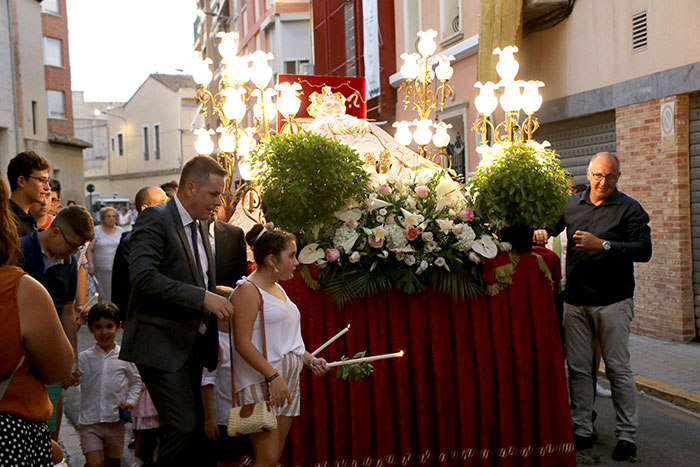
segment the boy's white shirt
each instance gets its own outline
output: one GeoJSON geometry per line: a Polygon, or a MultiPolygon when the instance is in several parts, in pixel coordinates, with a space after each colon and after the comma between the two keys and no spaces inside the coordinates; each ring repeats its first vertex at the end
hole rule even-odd
{"type": "Polygon", "coordinates": [[[214,413],[217,425],[227,425],[228,415],[232,405],[231,392],[229,342],[229,335],[219,330],[219,344],[222,350],[222,356],[220,364],[214,371],[203,370],[203,374],[201,386],[214,385],[213,398],[213,405],[214,413]]]}
{"type": "Polygon", "coordinates": [[[80,353],[78,359],[78,366],[83,372],[81,379],[81,403],[79,419],[79,425],[86,425],[100,423],[109,423],[119,421],[118,408],[125,403],[135,406],[138,401],[142,386],[141,379],[135,364],[118,359],[120,347],[117,343],[112,350],[106,353],[98,344],[80,353]]]}

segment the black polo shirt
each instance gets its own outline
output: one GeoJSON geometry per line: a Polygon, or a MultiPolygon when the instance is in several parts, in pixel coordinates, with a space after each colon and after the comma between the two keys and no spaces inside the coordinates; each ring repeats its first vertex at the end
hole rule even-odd
{"type": "Polygon", "coordinates": [[[565,301],[573,305],[587,305],[598,306],[609,305],[633,297],[635,284],[633,263],[650,261],[652,250],[648,214],[637,201],[616,189],[604,202],[596,207],[590,200],[590,186],[586,191],[572,195],[567,202],[563,214],[558,221],[547,226],[547,230],[550,236],[557,235],[567,228],[566,280],[565,301]],[[589,252],[575,246],[573,236],[577,230],[586,231],[611,243],[611,251],[589,252]]]}
{"type": "Polygon", "coordinates": [[[78,260],[72,255],[62,260],[50,261],[40,246],[37,233],[41,230],[35,230],[31,234],[20,239],[22,254],[19,265],[31,276],[43,285],[49,293],[60,316],[65,305],[74,302],[77,288],[78,270],[78,260]]]}
{"type": "Polygon", "coordinates": [[[19,237],[23,237],[32,233],[37,227],[35,218],[32,214],[23,210],[17,203],[10,199],[9,202],[11,211],[16,222],[19,233],[19,237]]]}

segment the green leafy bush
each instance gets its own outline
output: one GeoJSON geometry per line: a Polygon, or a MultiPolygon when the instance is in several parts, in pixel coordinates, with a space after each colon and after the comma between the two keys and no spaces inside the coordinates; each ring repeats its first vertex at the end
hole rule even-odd
{"type": "Polygon", "coordinates": [[[314,240],[313,229],[333,221],[333,212],[344,206],[345,200],[358,197],[367,190],[368,173],[362,168],[362,163],[356,151],[345,145],[331,140],[323,136],[308,132],[296,134],[273,135],[269,140],[258,145],[251,154],[260,187],[266,219],[285,230],[302,235],[308,241],[314,240]]]}
{"type": "Polygon", "coordinates": [[[484,152],[482,162],[469,181],[469,192],[472,198],[476,214],[487,219],[495,228],[500,229],[507,227],[541,227],[559,215],[565,204],[568,197],[567,180],[571,175],[559,165],[559,159],[555,152],[535,142],[506,144],[484,152]]]}

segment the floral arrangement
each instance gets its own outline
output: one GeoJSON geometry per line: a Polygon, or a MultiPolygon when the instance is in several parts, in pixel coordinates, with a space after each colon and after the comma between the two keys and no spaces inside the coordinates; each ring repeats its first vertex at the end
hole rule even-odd
{"type": "Polygon", "coordinates": [[[356,297],[389,289],[394,286],[408,293],[418,292],[435,283],[440,290],[457,298],[476,295],[483,290],[478,266],[484,259],[494,257],[498,252],[498,245],[488,229],[476,219],[464,193],[463,186],[452,178],[455,172],[431,168],[409,169],[396,162],[387,173],[378,173],[373,165],[366,166],[369,176],[366,193],[363,197],[347,201],[346,206],[334,212],[334,221],[325,225],[317,232],[316,241],[303,247],[299,256],[300,262],[307,264],[315,263],[321,267],[320,283],[328,288],[336,301],[341,303],[356,297]]]}

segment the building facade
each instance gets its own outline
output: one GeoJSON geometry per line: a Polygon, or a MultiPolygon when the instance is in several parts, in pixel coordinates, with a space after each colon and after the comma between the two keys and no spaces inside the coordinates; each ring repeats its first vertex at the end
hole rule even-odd
{"type": "Polygon", "coordinates": [[[193,147],[194,139],[192,131],[198,116],[194,80],[188,75],[151,74],[129,100],[121,106],[114,107],[106,103],[81,102],[76,95],[76,101],[84,111],[80,115],[81,131],[96,130],[95,138],[96,146],[90,158],[85,158],[85,181],[94,185],[96,193],[92,197],[134,199],[135,193],[141,188],[147,186],[159,186],[163,183],[179,179],[179,174],[185,162],[196,154],[193,147]],[[93,118],[82,115],[93,111],[93,118]],[[101,129],[106,124],[106,135],[101,129]],[[100,115],[95,116],[95,109],[99,111],[100,115]]]}
{"type": "Polygon", "coordinates": [[[0,93],[3,97],[0,101],[0,170],[5,170],[10,159],[20,151],[33,150],[47,158],[52,165],[51,176],[61,181],[63,190],[62,199],[82,200],[83,191],[82,152],[89,144],[75,137],[73,131],[72,108],[70,104],[70,74],[65,0],[8,0],[3,6],[0,15],[0,64],[0,93]]]}

